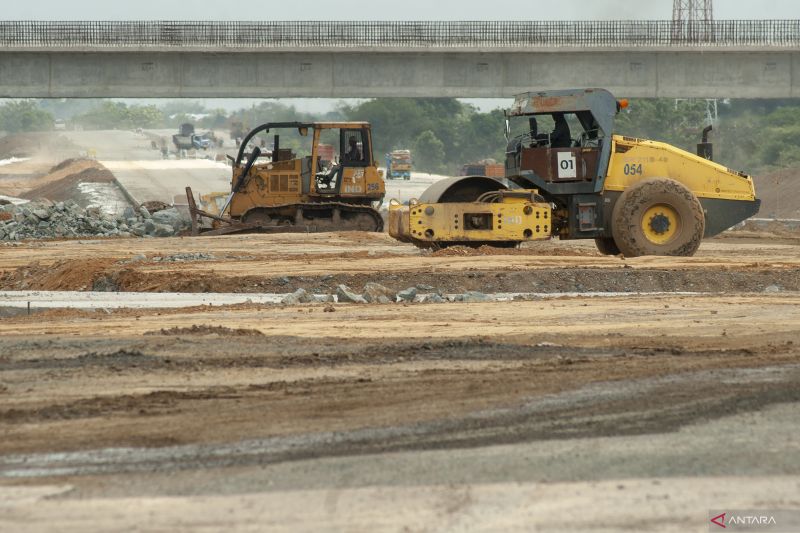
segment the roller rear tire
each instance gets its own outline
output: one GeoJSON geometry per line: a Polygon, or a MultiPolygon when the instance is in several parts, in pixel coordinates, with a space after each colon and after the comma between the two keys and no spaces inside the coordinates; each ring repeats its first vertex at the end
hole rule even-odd
{"type": "Polygon", "coordinates": [[[652,178],[641,182],[625,190],[614,207],[612,219],[612,232],[615,242],[621,253],[628,257],[653,255],[660,256],[692,256],[700,246],[705,228],[705,218],[702,206],[696,196],[682,184],[674,180],[666,178],[652,178]]]}

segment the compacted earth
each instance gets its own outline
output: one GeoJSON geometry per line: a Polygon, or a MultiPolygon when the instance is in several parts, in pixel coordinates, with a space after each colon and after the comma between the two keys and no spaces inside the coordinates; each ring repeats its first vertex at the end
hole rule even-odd
{"type": "Polygon", "coordinates": [[[513,250],[453,248],[425,252],[377,234],[336,234],[37,241],[0,244],[0,407],[0,530],[5,531],[298,531],[708,531],[709,517],[731,509],[800,509],[800,239],[793,235],[746,234],[707,241],[693,258],[625,258],[598,255],[592,243],[541,242],[513,250]],[[41,302],[42,291],[104,291],[89,309],[41,302]],[[344,303],[333,298],[345,287],[356,295],[367,291],[367,284],[381,284],[392,303],[344,303]],[[118,291],[144,293],[139,307],[112,305],[118,291]],[[179,293],[203,294],[211,305],[179,307],[179,293]],[[301,303],[282,298],[301,289],[309,296],[301,303]],[[224,305],[221,293],[253,296],[224,305]],[[271,304],[255,301],[265,293],[276,295],[271,304]]]}

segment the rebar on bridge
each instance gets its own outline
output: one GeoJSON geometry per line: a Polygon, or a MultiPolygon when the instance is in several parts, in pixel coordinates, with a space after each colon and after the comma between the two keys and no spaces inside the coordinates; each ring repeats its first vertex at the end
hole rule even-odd
{"type": "Polygon", "coordinates": [[[54,49],[87,48],[113,49],[178,48],[186,47],[215,49],[282,48],[367,48],[377,50],[399,48],[433,48],[444,49],[477,48],[485,49],[500,48],[517,50],[562,47],[590,48],[655,47],[752,47],[800,47],[800,20],[693,20],[685,28],[672,21],[599,21],[393,22],[162,22],[140,21],[108,22],[0,21],[0,49],[29,48],[54,49]]]}

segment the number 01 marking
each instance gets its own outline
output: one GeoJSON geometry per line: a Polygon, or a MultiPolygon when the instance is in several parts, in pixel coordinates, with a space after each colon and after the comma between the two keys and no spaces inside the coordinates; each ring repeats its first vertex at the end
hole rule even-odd
{"type": "Polygon", "coordinates": [[[562,179],[575,178],[577,177],[576,168],[576,158],[571,152],[558,153],[558,177],[562,179]]]}

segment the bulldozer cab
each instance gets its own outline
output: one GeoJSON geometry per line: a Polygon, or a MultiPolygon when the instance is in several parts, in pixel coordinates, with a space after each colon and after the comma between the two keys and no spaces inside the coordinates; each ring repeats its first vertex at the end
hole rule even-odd
{"type": "Polygon", "coordinates": [[[384,187],[373,158],[370,124],[363,122],[351,122],[331,123],[319,122],[309,123],[293,122],[289,123],[266,123],[251,131],[243,140],[233,164],[233,188],[252,158],[247,181],[269,181],[260,187],[260,191],[282,196],[297,195],[316,197],[383,197],[384,187]],[[254,158],[255,148],[260,149],[254,158]]]}
{"type": "Polygon", "coordinates": [[[329,144],[339,148],[333,161],[327,161],[320,158],[321,163],[315,177],[316,193],[325,196],[357,193],[363,189],[361,182],[365,177],[368,169],[373,169],[377,173],[373,159],[370,128],[354,124],[338,128],[323,128],[319,130],[319,138],[329,144]]]}
{"type": "Polygon", "coordinates": [[[577,186],[581,192],[591,192],[602,189],[602,180],[609,161],[614,118],[618,110],[616,100],[608,91],[597,89],[570,91],[551,91],[539,93],[525,93],[517,96],[511,109],[506,112],[507,121],[506,175],[519,176],[525,184],[547,189],[558,188],[573,189],[577,186]]]}
{"type": "Polygon", "coordinates": [[[233,164],[229,215],[236,219],[257,208],[313,202],[342,202],[350,204],[368,205],[383,199],[386,190],[373,158],[370,124],[365,122],[287,122],[263,124],[250,132],[243,139],[233,164]]]}

